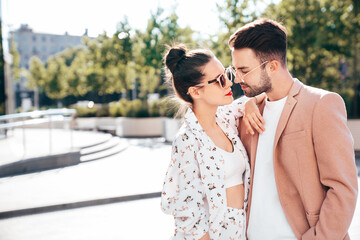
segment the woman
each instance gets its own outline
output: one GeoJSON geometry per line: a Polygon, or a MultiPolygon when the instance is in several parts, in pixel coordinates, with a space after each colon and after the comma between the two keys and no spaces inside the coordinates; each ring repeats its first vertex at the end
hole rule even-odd
{"type": "MultiPolygon", "coordinates": [[[[245,239],[245,210],[248,195],[250,170],[246,151],[238,137],[237,128],[238,118],[243,117],[244,97],[233,102],[231,87],[232,70],[224,68],[214,55],[209,50],[193,50],[188,52],[183,44],[170,48],[165,57],[165,63],[173,87],[178,97],[184,101],[190,106],[187,110],[184,123],[173,142],[172,156],[165,180],[161,200],[162,209],[165,213],[172,214],[175,220],[175,234],[173,239],[245,239]]],[[[264,96],[258,97],[253,100],[262,100],[264,96]]]]}

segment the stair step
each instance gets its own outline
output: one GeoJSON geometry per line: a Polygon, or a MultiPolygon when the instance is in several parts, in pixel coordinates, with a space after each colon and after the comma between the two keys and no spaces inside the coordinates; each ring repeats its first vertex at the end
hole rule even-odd
{"type": "Polygon", "coordinates": [[[122,141],[118,141],[120,142],[115,146],[106,150],[97,152],[92,154],[85,155],[80,157],[80,162],[88,162],[105,158],[116,155],[117,154],[125,150],[129,145],[129,144],[122,141]]]}
{"type": "Polygon", "coordinates": [[[105,151],[112,148],[117,146],[120,142],[120,138],[118,137],[111,137],[110,139],[100,144],[94,146],[81,149],[80,153],[82,157],[83,156],[84,156],[97,153],[103,151],[105,151]]]}
{"type": "MultiPolygon", "coordinates": [[[[102,134],[104,135],[101,136],[102,140],[96,143],[89,145],[80,147],[81,150],[94,147],[105,143],[112,139],[114,137],[111,134],[107,133],[101,133],[102,134]]],[[[101,134],[99,133],[96,134],[101,134]]]]}

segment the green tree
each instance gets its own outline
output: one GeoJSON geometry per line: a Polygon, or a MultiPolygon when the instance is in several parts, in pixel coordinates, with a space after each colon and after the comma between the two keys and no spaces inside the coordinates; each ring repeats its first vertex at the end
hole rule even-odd
{"type": "Polygon", "coordinates": [[[118,49],[116,49],[119,55],[119,59],[123,64],[127,64],[129,62],[133,60],[133,48],[134,40],[131,35],[131,30],[132,30],[128,22],[128,19],[125,15],[125,17],[117,26],[117,32],[114,34],[113,39],[114,43],[117,48],[118,49]]]}
{"type": "Polygon", "coordinates": [[[44,65],[39,58],[35,56],[30,59],[29,70],[30,71],[26,71],[26,76],[28,80],[27,85],[28,88],[32,90],[36,88],[44,89],[45,86],[47,82],[46,75],[46,70],[44,65]]]}
{"type": "Polygon", "coordinates": [[[150,66],[144,66],[144,67],[140,69],[139,79],[140,83],[140,97],[145,98],[146,98],[147,94],[150,93],[154,93],[157,89],[160,83],[160,73],[161,73],[160,69],[155,68],[150,66]]]}
{"type": "Polygon", "coordinates": [[[46,73],[46,82],[44,88],[47,95],[49,97],[53,99],[56,99],[59,104],[61,100],[62,99],[69,95],[68,90],[68,82],[69,72],[65,63],[64,59],[60,57],[53,57],[48,60],[47,64],[46,73]]]}
{"type": "Polygon", "coordinates": [[[209,44],[214,53],[222,63],[226,66],[231,64],[231,56],[230,51],[228,45],[228,41],[231,35],[240,27],[254,20],[258,17],[259,13],[255,11],[255,6],[258,1],[242,0],[226,0],[221,4],[217,4],[219,14],[219,18],[221,25],[221,31],[216,34],[216,35],[211,37],[209,44]]]}
{"type": "Polygon", "coordinates": [[[68,79],[68,91],[69,95],[80,96],[81,96],[85,95],[88,91],[89,87],[87,85],[87,57],[85,49],[82,49],[82,51],[78,51],[73,60],[68,68],[69,72],[68,79]]]}
{"type": "Polygon", "coordinates": [[[268,7],[263,16],[283,21],[288,30],[288,65],[289,69],[293,75],[309,85],[335,91],[342,95],[347,104],[348,112],[355,115],[357,110],[356,101],[358,93],[355,93],[358,89],[356,69],[357,39],[359,32],[359,19],[354,12],[354,1],[346,0],[306,0],[302,1],[298,0],[284,0],[277,5],[272,4],[268,7]],[[342,84],[339,72],[339,62],[340,58],[353,59],[353,84],[347,85],[342,84]],[[354,107],[350,108],[353,103],[354,107]]]}
{"type": "Polygon", "coordinates": [[[19,68],[20,62],[20,57],[16,47],[17,45],[17,43],[13,41],[11,41],[10,44],[10,51],[9,51],[12,56],[12,62],[11,66],[12,76],[13,81],[17,82],[18,81],[20,80],[21,75],[20,66],[19,68]]]}
{"type": "Polygon", "coordinates": [[[2,38],[2,22],[0,18],[0,20],[0,60],[0,115],[5,114],[5,103],[6,99],[5,88],[5,65],[3,53],[2,38]]]}

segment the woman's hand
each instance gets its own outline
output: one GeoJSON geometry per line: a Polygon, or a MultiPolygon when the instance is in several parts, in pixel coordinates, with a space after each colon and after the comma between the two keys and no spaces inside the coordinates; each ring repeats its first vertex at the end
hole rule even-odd
{"type": "Polygon", "coordinates": [[[253,98],[250,98],[245,104],[245,113],[243,117],[243,123],[245,123],[246,129],[246,134],[250,133],[252,136],[254,133],[254,129],[261,134],[265,131],[264,125],[265,121],[261,114],[257,105],[257,104],[261,102],[265,99],[266,95],[263,93],[253,98]]]}

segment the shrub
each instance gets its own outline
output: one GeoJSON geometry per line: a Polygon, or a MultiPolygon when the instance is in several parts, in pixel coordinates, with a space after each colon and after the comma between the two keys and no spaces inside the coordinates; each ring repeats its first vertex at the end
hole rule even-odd
{"type": "Polygon", "coordinates": [[[94,107],[90,108],[81,106],[75,107],[76,111],[76,117],[95,117],[98,110],[97,106],[95,104],[94,107]]]}
{"type": "Polygon", "coordinates": [[[113,117],[117,117],[119,116],[118,112],[118,108],[119,102],[110,102],[109,105],[109,115],[113,117]]]}
{"type": "Polygon", "coordinates": [[[102,104],[96,113],[96,117],[106,117],[110,115],[109,112],[109,104],[102,104]]]}
{"type": "Polygon", "coordinates": [[[160,99],[159,110],[160,115],[166,117],[171,118],[175,117],[178,112],[180,108],[180,103],[175,99],[168,97],[167,97],[160,99]]]}
{"type": "Polygon", "coordinates": [[[161,102],[159,101],[154,101],[147,105],[149,105],[149,115],[152,117],[159,117],[162,115],[160,114],[161,102]]]}
{"type": "Polygon", "coordinates": [[[138,99],[131,101],[132,100],[122,99],[120,101],[116,102],[111,102],[109,105],[109,114],[112,116],[117,117],[121,116],[126,117],[148,117],[150,116],[147,104],[144,102],[138,99]]]}
{"type": "Polygon", "coordinates": [[[108,112],[110,116],[117,117],[123,116],[124,117],[158,117],[162,116],[171,118],[174,117],[179,110],[181,104],[177,100],[167,97],[159,100],[153,101],[149,104],[147,101],[143,101],[139,99],[133,100],[121,99],[118,101],[109,103],[108,108],[108,112]]]}

